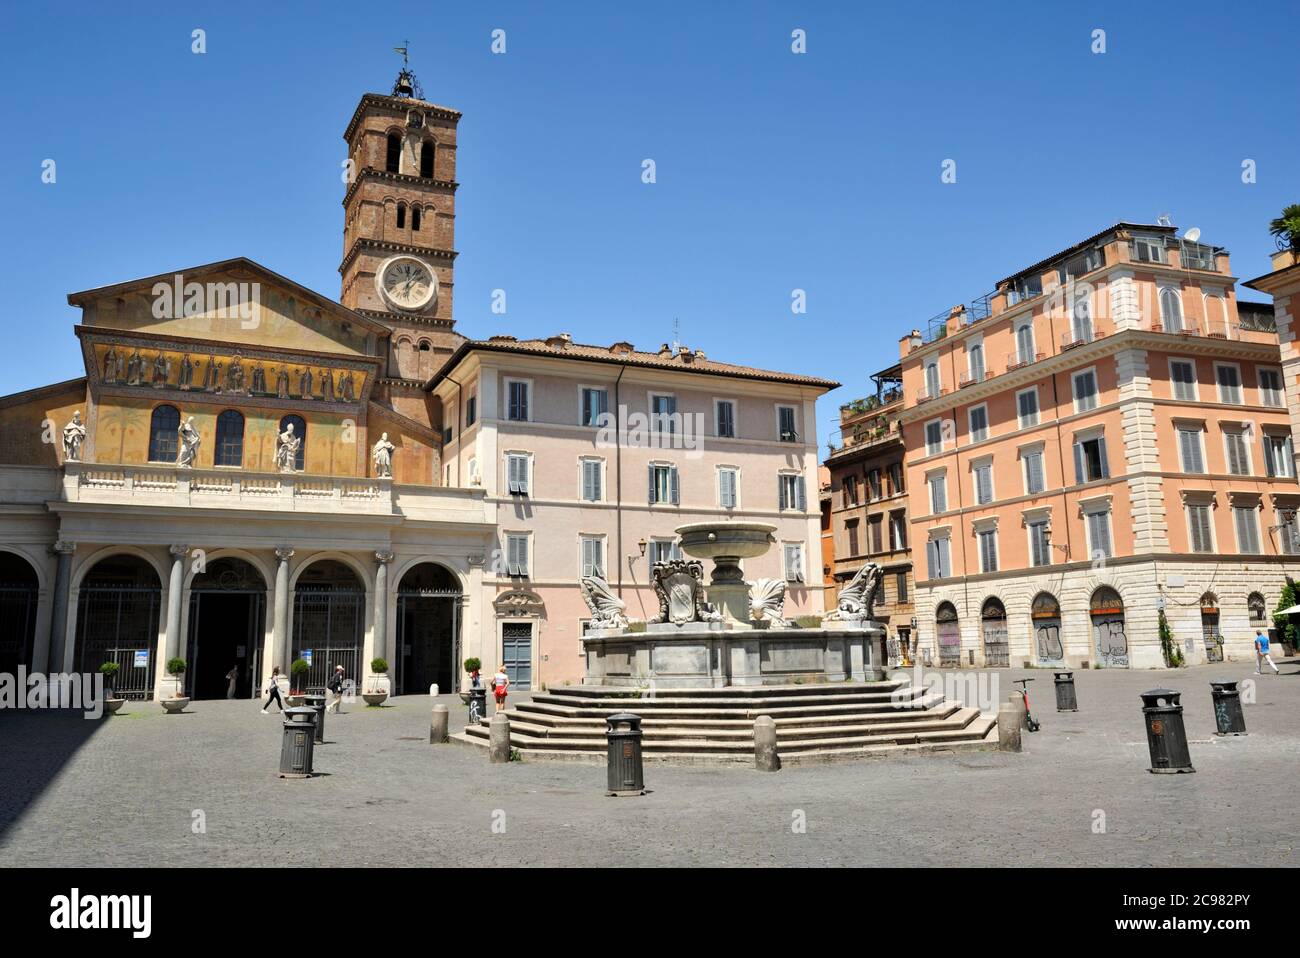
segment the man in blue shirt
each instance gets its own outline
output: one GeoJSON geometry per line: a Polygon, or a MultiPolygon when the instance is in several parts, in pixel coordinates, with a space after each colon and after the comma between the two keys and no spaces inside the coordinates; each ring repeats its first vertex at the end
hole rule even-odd
{"type": "Polygon", "coordinates": [[[1257,661],[1256,674],[1261,676],[1263,664],[1267,663],[1273,670],[1275,675],[1281,672],[1271,658],[1270,651],[1270,643],[1267,633],[1261,629],[1257,633],[1254,644],[1257,661]]]}

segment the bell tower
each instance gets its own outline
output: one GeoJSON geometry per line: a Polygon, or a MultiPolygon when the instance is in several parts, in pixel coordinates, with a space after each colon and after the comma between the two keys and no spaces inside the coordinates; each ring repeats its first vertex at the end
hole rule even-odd
{"type": "Polygon", "coordinates": [[[455,332],[452,308],[454,249],[456,132],[461,113],[426,101],[413,72],[404,66],[389,94],[364,94],[344,133],[348,150],[343,203],[345,218],[340,300],[344,305],[392,327],[388,375],[396,398],[404,383],[424,382],[463,339],[455,332]]]}

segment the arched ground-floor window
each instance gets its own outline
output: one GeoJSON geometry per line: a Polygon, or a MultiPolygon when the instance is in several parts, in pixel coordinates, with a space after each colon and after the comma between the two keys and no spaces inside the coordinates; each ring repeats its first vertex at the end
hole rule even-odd
{"type": "Polygon", "coordinates": [[[74,661],[77,671],[94,673],[106,662],[117,662],[119,669],[112,687],[119,697],[141,699],[152,698],[155,669],[153,655],[158,640],[161,584],[154,569],[144,559],[129,555],[115,555],[100,560],[83,579],[78,591],[76,638],[74,661]]]}
{"type": "Polygon", "coordinates": [[[1031,605],[1031,617],[1034,639],[1034,652],[1039,665],[1064,665],[1064,654],[1061,636],[1061,617],[1059,603],[1051,593],[1041,592],[1034,599],[1031,605]]]}
{"type": "MultiPolygon", "coordinates": [[[[19,664],[30,669],[33,661],[39,582],[36,572],[28,561],[14,553],[0,552],[0,674],[16,674],[19,664]]],[[[49,672],[62,671],[62,662],[49,666],[49,672]]]]}
{"type": "Polygon", "coordinates": [[[985,667],[1009,667],[1008,633],[1006,612],[1003,603],[997,597],[990,597],[985,601],[981,614],[985,667]]]}
{"type": "Polygon", "coordinates": [[[1220,628],[1220,612],[1217,598],[1212,592],[1207,592],[1200,599],[1202,635],[1208,662],[1223,662],[1223,638],[1220,628]]]}
{"type": "Polygon", "coordinates": [[[1130,663],[1125,623],[1123,602],[1118,592],[1111,587],[1103,586],[1095,590],[1090,601],[1090,615],[1098,665],[1105,667],[1127,667],[1130,663]]]}
{"type": "Polygon", "coordinates": [[[952,602],[942,602],[936,611],[936,626],[939,654],[939,665],[955,667],[960,665],[960,632],[957,611],[952,602]]]}

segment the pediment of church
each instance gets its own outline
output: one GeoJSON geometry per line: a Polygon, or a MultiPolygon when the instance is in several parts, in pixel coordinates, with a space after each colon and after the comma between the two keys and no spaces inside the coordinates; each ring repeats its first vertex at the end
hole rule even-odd
{"type": "Polygon", "coordinates": [[[83,308],[83,324],[98,330],[243,345],[254,348],[366,356],[381,355],[380,341],[388,335],[388,328],[247,259],[239,258],[71,294],[68,303],[83,308]]]}

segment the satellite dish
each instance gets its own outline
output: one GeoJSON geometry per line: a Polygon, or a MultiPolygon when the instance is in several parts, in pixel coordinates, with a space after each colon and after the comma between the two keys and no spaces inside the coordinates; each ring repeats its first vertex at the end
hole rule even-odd
{"type": "Polygon", "coordinates": [[[1194,227],[1185,231],[1184,235],[1184,239],[1194,243],[1198,241],[1201,235],[1200,228],[1194,227]]]}

